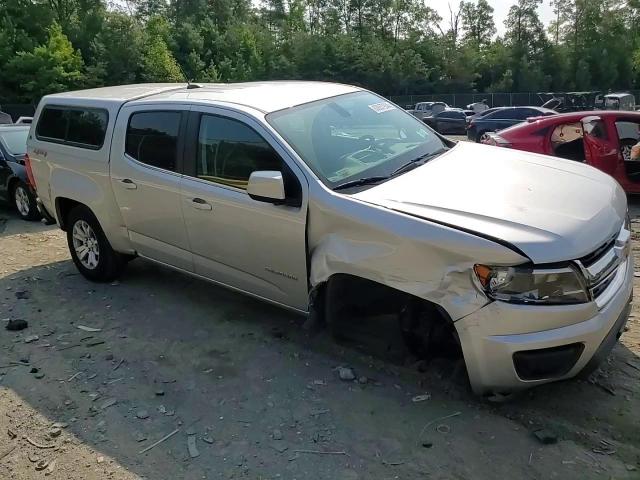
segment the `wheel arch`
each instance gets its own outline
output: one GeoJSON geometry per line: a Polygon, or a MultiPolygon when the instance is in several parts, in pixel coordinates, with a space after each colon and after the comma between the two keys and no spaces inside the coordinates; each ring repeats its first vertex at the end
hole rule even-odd
{"type": "Polygon", "coordinates": [[[6,191],[7,193],[7,199],[11,199],[14,193],[14,190],[16,186],[21,180],[18,176],[14,174],[15,175],[10,175],[7,181],[6,191]]]}
{"type": "Polygon", "coordinates": [[[96,219],[113,249],[118,252],[128,255],[134,255],[137,253],[130,243],[126,227],[122,225],[112,223],[110,216],[100,217],[91,205],[73,198],[65,196],[58,196],[54,198],[55,214],[58,225],[65,232],[68,228],[67,221],[69,214],[75,207],[80,206],[86,207],[96,219]]]}
{"type": "Polygon", "coordinates": [[[83,206],[87,208],[95,215],[95,214],[88,205],[73,199],[65,197],[57,197],[55,200],[55,209],[56,215],[58,222],[59,227],[64,231],[66,231],[68,226],[67,222],[69,214],[76,206],[83,206]]]}
{"type": "Polygon", "coordinates": [[[325,298],[325,309],[332,300],[326,297],[329,290],[342,290],[346,288],[358,289],[362,291],[364,300],[369,304],[374,300],[379,300],[378,295],[383,299],[386,309],[393,308],[400,304],[411,302],[422,303],[431,307],[437,311],[442,320],[453,325],[453,320],[445,308],[441,305],[432,301],[366,277],[348,273],[342,273],[338,272],[331,275],[323,282],[312,289],[325,298]],[[368,295],[374,292],[378,294],[372,297],[368,295]],[[387,303],[388,299],[392,302],[387,303]]]}
{"type": "Polygon", "coordinates": [[[313,313],[326,324],[333,337],[365,343],[373,336],[389,343],[385,346],[388,352],[394,343],[396,354],[402,352],[402,356],[416,356],[421,359],[443,356],[463,358],[457,331],[453,321],[444,308],[436,303],[372,280],[349,274],[337,273],[332,275],[316,289],[313,313]],[[380,318],[386,326],[380,331],[380,318]],[[403,345],[398,353],[398,342],[403,345]]]}

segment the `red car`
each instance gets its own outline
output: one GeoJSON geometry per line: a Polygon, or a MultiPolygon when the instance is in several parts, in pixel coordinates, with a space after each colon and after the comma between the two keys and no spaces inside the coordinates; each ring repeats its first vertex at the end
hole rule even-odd
{"type": "Polygon", "coordinates": [[[488,134],[482,143],[549,155],[576,161],[584,162],[613,176],[628,193],[640,193],[640,161],[630,161],[631,147],[639,142],[640,122],[640,112],[622,111],[594,111],[592,112],[575,112],[551,116],[530,118],[525,122],[495,133],[488,134]]]}

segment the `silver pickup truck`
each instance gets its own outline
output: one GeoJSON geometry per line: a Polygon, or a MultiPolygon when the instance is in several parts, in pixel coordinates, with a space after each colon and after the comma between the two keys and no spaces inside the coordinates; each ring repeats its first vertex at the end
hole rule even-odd
{"type": "Polygon", "coordinates": [[[443,139],[410,114],[369,91],[347,85],[307,82],[269,82],[225,85],[132,85],[48,95],[38,105],[28,140],[28,172],[43,207],[66,232],[71,256],[81,274],[92,281],[111,281],[120,275],[128,261],[138,256],[328,322],[333,329],[382,314],[414,344],[426,349],[448,333],[462,351],[472,388],[480,394],[503,394],[546,382],[567,378],[593,368],[614,345],[628,318],[633,274],[626,196],[615,180],[590,166],[534,154],[443,139]]]}
{"type": "Polygon", "coordinates": [[[415,105],[413,109],[406,110],[420,120],[423,120],[428,117],[431,117],[446,110],[450,108],[446,103],[442,102],[420,102],[415,105]]]}

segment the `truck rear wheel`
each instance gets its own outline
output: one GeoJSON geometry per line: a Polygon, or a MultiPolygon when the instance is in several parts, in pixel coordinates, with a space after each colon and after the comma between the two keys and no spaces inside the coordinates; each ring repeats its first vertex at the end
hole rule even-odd
{"type": "Polygon", "coordinates": [[[66,222],[67,230],[67,239],[70,252],[75,265],[83,276],[92,281],[99,282],[109,282],[117,278],[122,272],[126,263],[124,256],[113,250],[106,237],[97,219],[87,207],[80,205],[72,209],[66,222]]]}

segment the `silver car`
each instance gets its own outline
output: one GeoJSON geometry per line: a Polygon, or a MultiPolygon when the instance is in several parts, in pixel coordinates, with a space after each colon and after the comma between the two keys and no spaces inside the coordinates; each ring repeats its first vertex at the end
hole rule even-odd
{"type": "Polygon", "coordinates": [[[448,335],[462,350],[472,388],[480,394],[505,393],[589,371],[612,348],[626,321],[631,306],[633,270],[625,193],[612,178],[587,165],[523,152],[447,140],[402,109],[371,92],[351,86],[311,82],[266,82],[262,83],[189,85],[162,84],[113,87],[45,96],[39,104],[29,136],[27,164],[43,207],[67,233],[71,256],[81,273],[94,282],[116,279],[129,259],[139,256],[308,315],[322,317],[336,331],[369,316],[385,314],[412,344],[426,350],[448,335]]]}

